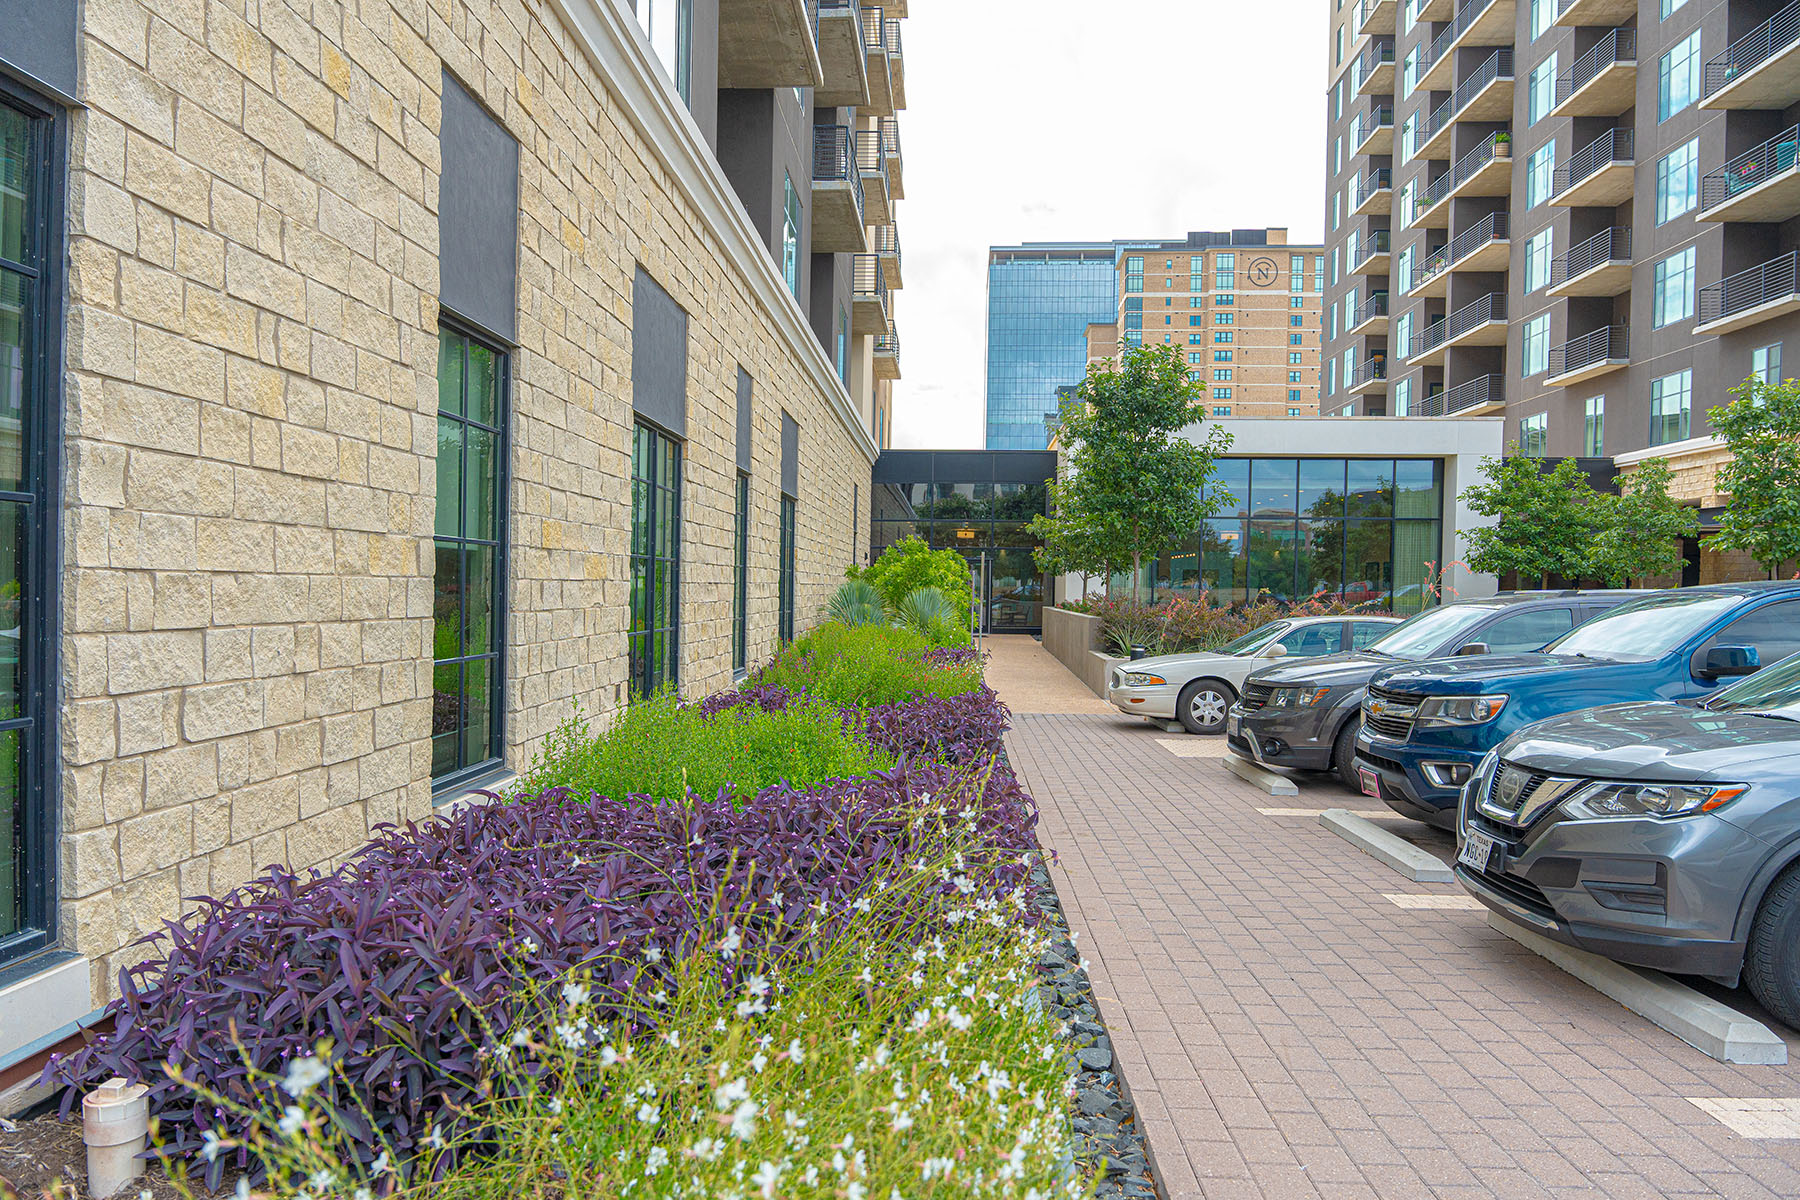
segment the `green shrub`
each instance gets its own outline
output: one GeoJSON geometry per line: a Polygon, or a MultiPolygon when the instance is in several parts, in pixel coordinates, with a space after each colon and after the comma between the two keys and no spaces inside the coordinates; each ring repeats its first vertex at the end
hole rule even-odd
{"type": "Polygon", "coordinates": [[[833,622],[821,626],[784,649],[758,674],[757,683],[805,692],[824,703],[847,708],[892,704],[914,697],[947,698],[976,690],[982,682],[979,664],[939,666],[926,661],[925,653],[933,647],[926,637],[910,630],[868,626],[849,627],[833,622]]]}
{"type": "Polygon", "coordinates": [[[866,581],[853,579],[847,581],[838,588],[826,608],[826,614],[830,619],[846,626],[885,625],[889,622],[886,605],[879,592],[866,581]]]}
{"type": "Polygon", "coordinates": [[[900,624],[905,628],[925,636],[932,645],[941,647],[966,645],[971,639],[968,627],[957,625],[958,614],[954,604],[937,586],[926,586],[915,589],[902,598],[897,609],[900,624]]]}
{"type": "Polygon", "coordinates": [[[867,568],[851,567],[847,573],[851,579],[867,581],[879,591],[889,608],[897,611],[907,595],[922,587],[938,587],[955,607],[957,627],[965,630],[970,627],[972,589],[970,564],[958,552],[947,549],[933,551],[920,537],[906,537],[887,549],[867,568]]]}
{"type": "Polygon", "coordinates": [[[783,780],[799,788],[892,768],[894,759],[845,728],[842,714],[822,703],[800,703],[778,712],[752,707],[730,708],[710,716],[680,704],[674,694],[664,693],[628,706],[607,730],[596,733],[579,710],[558,726],[513,791],[515,795],[532,795],[552,786],[567,786],[579,796],[644,794],[659,799],[680,799],[686,789],[705,799],[715,797],[722,788],[743,799],[783,780]]]}

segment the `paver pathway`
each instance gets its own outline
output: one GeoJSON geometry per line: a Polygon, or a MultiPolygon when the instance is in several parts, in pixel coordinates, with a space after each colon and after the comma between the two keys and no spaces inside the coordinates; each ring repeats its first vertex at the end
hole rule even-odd
{"type": "MultiPolygon", "coordinates": [[[[1170,1200],[1192,1197],[1535,1197],[1800,1197],[1800,1139],[1746,1139],[1691,1100],[1800,1097],[1800,1037],[1788,1036],[1794,1066],[1736,1067],[1716,1063],[1487,928],[1483,912],[1427,906],[1462,895],[1457,885],[1412,885],[1319,826],[1311,809],[1371,806],[1331,784],[1303,782],[1300,796],[1273,799],[1229,775],[1215,759],[1177,757],[1150,725],[1079,711],[1058,713],[1055,693],[1016,710],[1008,753],[1043,812],[1042,840],[1057,853],[1056,886],[1081,941],[1124,1077],[1141,1111],[1170,1200]]],[[[1447,858],[1449,839],[1397,818],[1391,825],[1447,858]]],[[[1006,651],[1027,658],[1031,649],[1010,638],[1006,651]]]]}

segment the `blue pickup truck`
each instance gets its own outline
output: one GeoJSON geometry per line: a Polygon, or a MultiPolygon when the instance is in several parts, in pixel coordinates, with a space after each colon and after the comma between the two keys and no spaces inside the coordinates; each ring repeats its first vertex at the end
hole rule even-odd
{"type": "Polygon", "coordinates": [[[1485,753],[1522,726],[1580,709],[1628,701],[1679,701],[1707,694],[1725,682],[1800,650],[1800,582],[1773,581],[1706,586],[1654,593],[1598,616],[1537,653],[1454,658],[1395,666],[1373,676],[1364,704],[1354,766],[1363,791],[1404,815],[1447,829],[1453,828],[1460,791],[1485,753]]]}

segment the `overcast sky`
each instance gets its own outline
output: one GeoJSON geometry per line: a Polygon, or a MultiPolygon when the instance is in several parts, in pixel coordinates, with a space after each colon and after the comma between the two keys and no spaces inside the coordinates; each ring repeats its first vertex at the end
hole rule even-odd
{"type": "Polygon", "coordinates": [[[896,385],[895,444],[902,447],[978,448],[983,438],[986,249],[991,245],[1036,241],[1184,236],[1189,230],[1286,225],[1296,243],[1322,237],[1325,161],[1323,140],[1328,0],[915,0],[904,28],[908,108],[900,115],[906,194],[899,211],[906,285],[895,302],[904,378],[896,385]]]}

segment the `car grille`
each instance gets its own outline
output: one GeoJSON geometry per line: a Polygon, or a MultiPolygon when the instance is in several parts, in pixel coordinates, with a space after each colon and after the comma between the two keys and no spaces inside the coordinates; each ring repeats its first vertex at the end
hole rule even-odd
{"type": "Polygon", "coordinates": [[[1549,919],[1555,919],[1555,911],[1544,892],[1534,884],[1519,876],[1491,870],[1476,872],[1465,866],[1459,866],[1457,871],[1468,873],[1491,890],[1518,904],[1527,910],[1549,919]]]}
{"type": "Polygon", "coordinates": [[[1362,711],[1364,725],[1372,734],[1404,742],[1410,737],[1419,705],[1424,698],[1381,688],[1371,687],[1362,711]]]}
{"type": "Polygon", "coordinates": [[[1501,762],[1480,797],[1477,815],[1515,837],[1586,781],[1576,778],[1554,776],[1512,764],[1501,762]]]}
{"type": "Polygon", "coordinates": [[[1274,690],[1269,686],[1247,683],[1240,697],[1240,703],[1245,711],[1253,711],[1262,709],[1267,703],[1274,690]]]}

